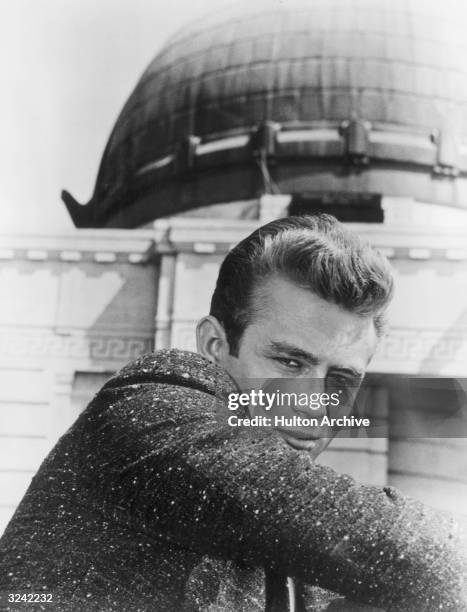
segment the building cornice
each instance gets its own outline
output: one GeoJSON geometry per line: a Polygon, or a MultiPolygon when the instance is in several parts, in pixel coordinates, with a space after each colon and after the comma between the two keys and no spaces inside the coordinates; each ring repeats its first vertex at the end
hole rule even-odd
{"type": "MultiPolygon", "coordinates": [[[[207,255],[223,254],[258,227],[258,220],[236,220],[175,217],[156,221],[151,229],[107,230],[84,229],[68,234],[40,235],[0,235],[0,260],[59,261],[71,263],[90,262],[105,264],[123,263],[142,264],[147,263],[155,256],[167,253],[193,253],[207,255]]],[[[409,227],[402,225],[368,224],[351,223],[347,225],[392,259],[467,261],[467,243],[465,229],[453,227],[437,228],[430,226],[409,227]]]]}

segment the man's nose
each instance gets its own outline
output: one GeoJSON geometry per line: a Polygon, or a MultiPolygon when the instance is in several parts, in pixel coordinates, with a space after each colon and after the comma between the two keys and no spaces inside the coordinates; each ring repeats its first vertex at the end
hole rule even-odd
{"type": "Polygon", "coordinates": [[[326,393],[326,382],[324,377],[316,377],[312,378],[302,378],[299,382],[300,392],[307,394],[309,400],[307,404],[302,403],[297,406],[297,412],[302,413],[308,417],[312,417],[319,418],[327,414],[326,398],[322,395],[326,393]]]}

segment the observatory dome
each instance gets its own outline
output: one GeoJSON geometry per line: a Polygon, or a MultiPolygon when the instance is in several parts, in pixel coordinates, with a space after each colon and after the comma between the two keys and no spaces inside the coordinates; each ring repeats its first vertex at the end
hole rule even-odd
{"type": "Polygon", "coordinates": [[[77,227],[136,227],[160,217],[214,204],[253,199],[268,191],[293,194],[320,193],[380,193],[465,208],[467,201],[467,40],[464,23],[456,12],[459,3],[412,0],[318,0],[269,2],[236,5],[188,24],[168,40],[144,72],[120,114],[103,154],[93,195],[88,205],[79,205],[68,192],[62,192],[64,200],[77,227]]]}

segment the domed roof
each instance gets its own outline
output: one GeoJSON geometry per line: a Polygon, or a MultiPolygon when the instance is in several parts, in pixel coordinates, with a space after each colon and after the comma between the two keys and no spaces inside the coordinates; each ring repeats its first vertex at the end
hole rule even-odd
{"type": "MultiPolygon", "coordinates": [[[[337,180],[336,189],[367,189],[433,200],[433,180],[460,181],[467,166],[463,142],[467,141],[467,40],[464,23],[456,12],[457,3],[419,0],[308,0],[304,3],[270,1],[232,7],[187,25],[171,38],[148,66],[121,112],[105,149],[92,199],[87,206],[78,205],[66,191],[62,195],[77,226],[109,226],[134,227],[155,218],[208,204],[255,197],[262,191],[266,171],[278,189],[286,193],[331,188],[330,179],[337,180]],[[351,162],[360,164],[357,172],[351,162]]],[[[444,186],[435,189],[437,201],[459,206],[459,190],[444,186]]]]}

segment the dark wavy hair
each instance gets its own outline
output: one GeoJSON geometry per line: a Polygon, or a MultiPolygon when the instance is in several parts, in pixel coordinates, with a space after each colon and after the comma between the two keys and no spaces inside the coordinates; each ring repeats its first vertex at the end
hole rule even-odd
{"type": "Polygon", "coordinates": [[[382,336],[384,325],[384,313],[393,295],[393,279],[390,265],[385,257],[330,215],[321,214],[306,216],[293,216],[276,220],[257,229],[237,245],[228,254],[221,265],[209,312],[224,326],[231,354],[238,355],[239,343],[245,329],[252,321],[255,314],[253,299],[266,279],[274,275],[284,278],[328,301],[363,316],[373,316],[377,334],[382,336]]]}

